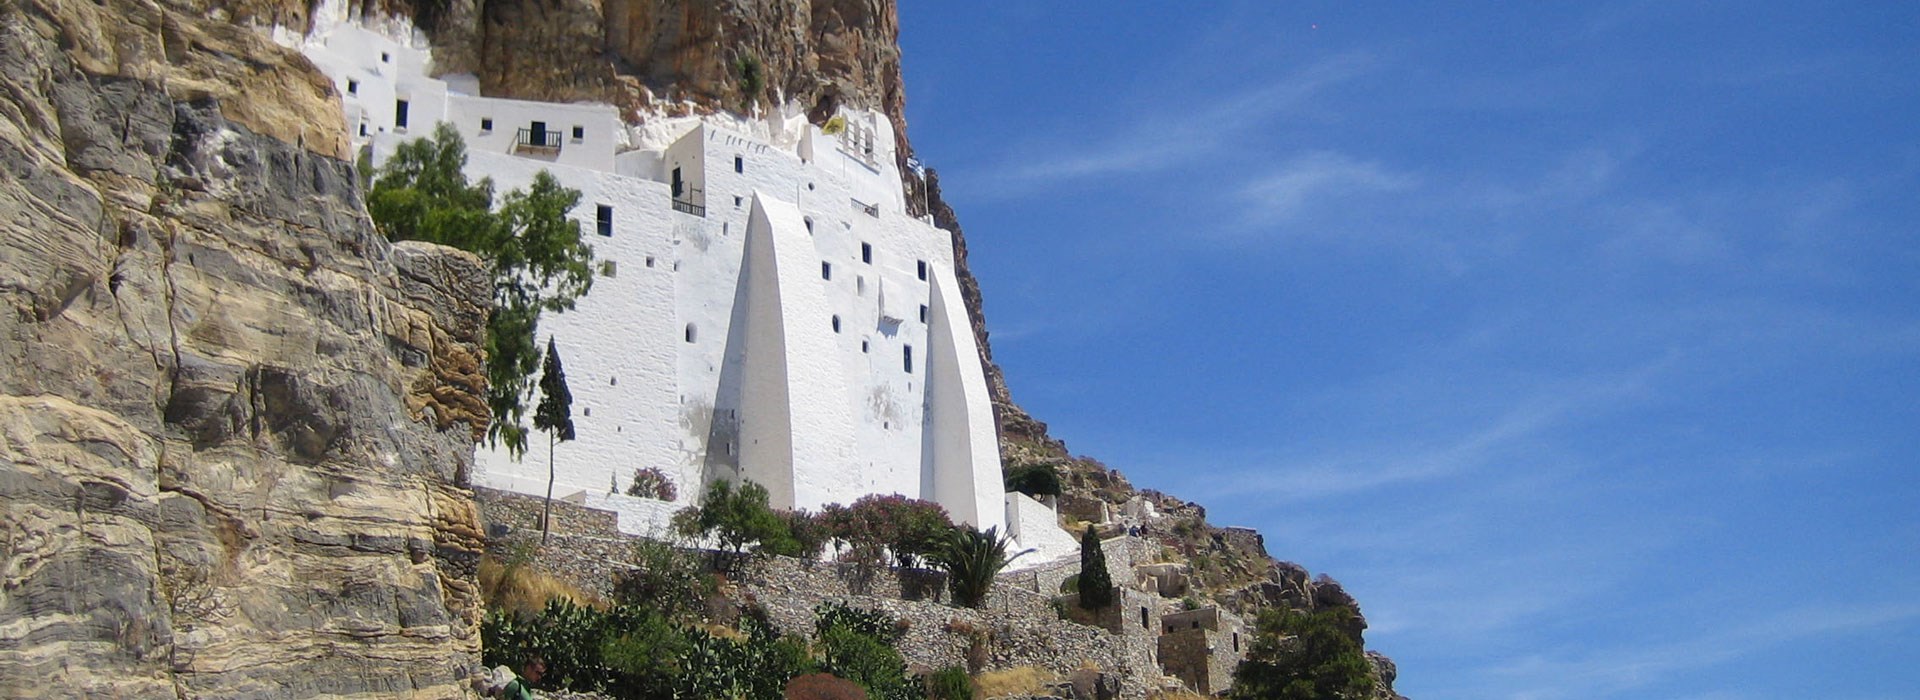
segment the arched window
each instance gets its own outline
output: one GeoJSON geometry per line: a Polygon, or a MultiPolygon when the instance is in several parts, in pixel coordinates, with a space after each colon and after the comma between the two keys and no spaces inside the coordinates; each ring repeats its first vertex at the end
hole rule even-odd
{"type": "Polygon", "coordinates": [[[696,343],[697,331],[695,324],[690,323],[685,326],[684,340],[688,343],[696,343]]]}

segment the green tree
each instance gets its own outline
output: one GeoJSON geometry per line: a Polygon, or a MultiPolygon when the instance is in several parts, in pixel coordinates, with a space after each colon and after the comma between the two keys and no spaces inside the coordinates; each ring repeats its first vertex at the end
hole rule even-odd
{"type": "Polygon", "coordinates": [[[756,553],[764,545],[771,545],[783,551],[790,537],[785,520],[770,507],[770,494],[765,487],[747,479],[737,487],[727,481],[717,481],[710,485],[700,506],[682,512],[687,514],[681,522],[688,531],[682,534],[712,536],[722,548],[737,555],[747,552],[750,544],[756,553]]]}
{"type": "Polygon", "coordinates": [[[1096,528],[1090,525],[1082,537],[1080,571],[1078,578],[1078,599],[1080,607],[1089,610],[1098,610],[1114,603],[1115,592],[1103,549],[1096,528]]]}
{"type": "Polygon", "coordinates": [[[402,143],[382,166],[367,196],[369,213],[378,229],[390,240],[418,240],[442,244],[473,252],[488,262],[492,277],[494,309],[488,320],[486,346],[488,361],[490,423],[486,433],[489,444],[504,444],[516,458],[526,451],[525,403],[540,356],[535,340],[541,312],[567,310],[591,287],[593,252],[581,239],[578,223],[566,215],[578,204],[579,192],[562,186],[545,170],[537,174],[530,188],[507,193],[494,212],[494,185],[489,178],[471,184],[465,177],[466,149],[456,129],[442,122],[430,137],[402,143]]]}
{"type": "Polygon", "coordinates": [[[570,415],[571,397],[561,360],[554,342],[550,336],[540,386],[543,396],[537,407],[534,422],[537,428],[549,434],[549,482],[545,502],[543,506],[542,527],[543,531],[542,544],[546,543],[549,532],[552,491],[555,479],[554,447],[557,441],[569,441],[575,439],[575,428],[570,415]]]}
{"type": "Polygon", "coordinates": [[[1057,470],[1050,464],[1036,464],[1010,468],[1004,476],[1005,490],[1015,491],[1032,496],[1059,496],[1062,492],[1062,483],[1057,470]]]}
{"type": "Polygon", "coordinates": [[[1262,610],[1258,619],[1256,636],[1246,658],[1235,671],[1233,685],[1227,696],[1235,700],[1351,700],[1368,697],[1372,690],[1371,667],[1364,654],[1360,641],[1344,632],[1355,613],[1350,607],[1336,607],[1309,614],[1283,608],[1262,610]]]}
{"type": "Polygon", "coordinates": [[[1011,536],[1001,536],[994,526],[983,532],[965,524],[952,530],[945,545],[935,553],[934,558],[948,573],[948,586],[954,602],[964,607],[977,608],[984,604],[996,576],[1012,560],[1006,553],[1011,536]]]}

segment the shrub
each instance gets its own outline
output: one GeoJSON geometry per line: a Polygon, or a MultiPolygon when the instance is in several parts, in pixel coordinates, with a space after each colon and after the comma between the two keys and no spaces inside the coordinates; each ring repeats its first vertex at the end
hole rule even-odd
{"type": "Polygon", "coordinates": [[[1032,496],[1059,496],[1062,492],[1062,484],[1058,471],[1050,464],[1035,464],[1010,468],[1005,475],[1005,488],[1009,491],[1015,491],[1032,496]]]}
{"type": "Polygon", "coordinates": [[[616,602],[629,605],[650,606],[671,619],[683,619],[698,611],[707,597],[715,591],[715,580],[695,553],[656,540],[642,539],[634,542],[631,549],[635,568],[617,574],[614,584],[614,598],[616,602]]]}
{"type": "Polygon", "coordinates": [[[927,695],[928,700],[972,700],[975,693],[974,683],[964,668],[949,666],[929,675],[927,681],[928,690],[927,695]]]}
{"type": "Polygon", "coordinates": [[[818,673],[796,677],[786,686],[785,700],[867,700],[867,696],[863,689],[851,681],[824,673],[818,673]]]}
{"type": "Polygon", "coordinates": [[[1077,583],[1080,607],[1089,610],[1098,610],[1114,604],[1115,591],[1098,534],[1092,527],[1083,535],[1081,543],[1081,565],[1077,583]]]}
{"type": "Polygon", "coordinates": [[[847,542],[856,561],[879,563],[882,550],[890,552],[897,566],[917,568],[924,558],[936,551],[954,527],[945,509],[935,503],[895,495],[865,495],[848,508],[830,508],[822,513],[831,535],[847,542]]]}
{"type": "Polygon", "coordinates": [[[1011,538],[999,535],[996,525],[983,533],[969,526],[952,530],[946,543],[936,554],[936,558],[949,574],[948,582],[953,601],[965,607],[978,608],[984,603],[996,576],[1008,563],[1007,546],[1011,538]]]}
{"type": "Polygon", "coordinates": [[[1282,700],[1316,700],[1324,698],[1366,698],[1372,691],[1371,668],[1359,641],[1344,632],[1355,614],[1350,608],[1337,607],[1308,614],[1284,608],[1262,610],[1258,619],[1255,638],[1246,658],[1235,671],[1228,697],[1243,700],[1278,698],[1282,700]]]}
{"type": "Polygon", "coordinates": [[[902,631],[893,617],[882,611],[869,610],[850,607],[842,603],[830,601],[816,606],[816,634],[824,637],[830,629],[843,627],[892,645],[899,641],[902,631]]]}
{"type": "Polygon", "coordinates": [[[808,559],[818,559],[831,535],[821,516],[801,510],[779,512],[785,523],[789,536],[783,543],[787,550],[774,553],[808,559]]]}
{"type": "Polygon", "coordinates": [[[677,489],[671,479],[657,468],[637,468],[626,494],[630,496],[655,499],[670,502],[677,501],[677,489]]]}

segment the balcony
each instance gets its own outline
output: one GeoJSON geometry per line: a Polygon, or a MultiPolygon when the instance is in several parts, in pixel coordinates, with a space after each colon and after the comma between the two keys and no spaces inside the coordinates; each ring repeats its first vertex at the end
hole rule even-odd
{"type": "Polygon", "coordinates": [[[517,131],[514,148],[515,154],[528,153],[552,156],[560,152],[562,145],[562,137],[560,132],[552,130],[536,130],[528,128],[522,128],[517,131]]]}
{"type": "Polygon", "coordinates": [[[672,198],[672,208],[677,211],[705,218],[705,211],[703,190],[699,188],[693,188],[681,186],[676,186],[672,198]]]}

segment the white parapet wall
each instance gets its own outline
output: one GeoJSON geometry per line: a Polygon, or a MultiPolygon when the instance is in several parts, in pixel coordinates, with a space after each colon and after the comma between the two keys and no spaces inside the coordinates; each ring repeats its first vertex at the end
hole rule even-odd
{"type": "Polygon", "coordinates": [[[1005,510],[1009,530],[1015,534],[1016,540],[1012,553],[1026,552],[1010,563],[1006,571],[1016,571],[1041,566],[1066,557],[1077,556],[1080,548],[1079,540],[1058,526],[1058,514],[1054,508],[1023,493],[1008,491],[1005,495],[1005,510]]]}

